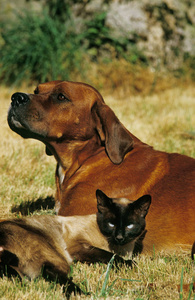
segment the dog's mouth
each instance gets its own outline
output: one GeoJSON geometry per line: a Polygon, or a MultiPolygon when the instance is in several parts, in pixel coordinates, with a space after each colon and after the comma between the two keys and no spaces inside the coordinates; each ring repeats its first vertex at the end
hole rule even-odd
{"type": "Polygon", "coordinates": [[[13,116],[12,115],[10,122],[11,120],[11,122],[16,128],[21,129],[25,129],[25,128],[19,121],[15,120],[13,116]]]}
{"type": "Polygon", "coordinates": [[[38,133],[32,131],[29,126],[28,122],[26,122],[24,117],[22,117],[23,115],[24,114],[18,115],[12,107],[11,105],[8,111],[8,113],[7,119],[10,129],[12,130],[24,138],[31,138],[40,139],[41,135],[38,133]]]}
{"type": "Polygon", "coordinates": [[[19,121],[12,108],[12,107],[11,105],[8,111],[8,118],[7,116],[8,123],[11,129],[13,130],[18,128],[19,129],[25,129],[25,126],[20,122],[22,121],[19,121]]]}

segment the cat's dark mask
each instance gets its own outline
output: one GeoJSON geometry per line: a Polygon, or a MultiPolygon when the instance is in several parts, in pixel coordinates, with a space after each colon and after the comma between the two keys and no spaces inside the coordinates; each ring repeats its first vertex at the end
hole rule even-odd
{"type": "Polygon", "coordinates": [[[110,198],[100,190],[96,191],[98,213],[97,214],[97,222],[101,232],[106,236],[111,243],[118,245],[124,245],[132,241],[137,239],[143,232],[146,226],[145,219],[149,209],[151,202],[151,195],[145,195],[141,197],[136,201],[132,201],[125,198],[110,198]]]}

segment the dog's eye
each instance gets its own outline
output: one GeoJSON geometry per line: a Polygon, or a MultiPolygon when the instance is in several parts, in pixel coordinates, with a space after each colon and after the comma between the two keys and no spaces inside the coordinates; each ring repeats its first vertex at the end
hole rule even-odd
{"type": "Polygon", "coordinates": [[[68,97],[66,97],[61,93],[60,93],[57,98],[59,101],[63,101],[67,100],[70,101],[66,98],[68,97]]]}
{"type": "Polygon", "coordinates": [[[39,92],[38,87],[34,90],[34,94],[38,94],[39,92]]]}

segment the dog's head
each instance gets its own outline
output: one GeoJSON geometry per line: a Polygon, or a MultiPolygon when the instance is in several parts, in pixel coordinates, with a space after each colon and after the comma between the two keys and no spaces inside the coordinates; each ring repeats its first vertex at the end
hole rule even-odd
{"type": "Polygon", "coordinates": [[[35,89],[34,94],[16,93],[12,95],[12,101],[8,113],[8,123],[11,129],[20,135],[25,138],[34,138],[43,142],[49,147],[51,142],[61,143],[63,142],[82,141],[90,140],[94,135],[98,135],[102,144],[105,143],[107,153],[113,163],[121,163],[126,153],[132,148],[133,140],[128,132],[120,122],[111,109],[105,104],[103,99],[97,90],[87,84],[63,81],[54,81],[41,84],[35,89]]]}

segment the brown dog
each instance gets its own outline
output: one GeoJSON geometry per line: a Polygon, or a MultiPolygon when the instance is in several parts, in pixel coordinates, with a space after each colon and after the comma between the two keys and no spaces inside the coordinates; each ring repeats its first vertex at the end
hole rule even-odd
{"type": "Polygon", "coordinates": [[[144,250],[153,249],[177,249],[181,245],[192,245],[195,237],[195,159],[174,153],[173,154],[157,151],[134,136],[122,125],[114,113],[105,103],[99,92],[87,84],[62,81],[53,81],[38,86],[33,94],[15,93],[12,97],[12,101],[8,116],[8,122],[11,129],[25,138],[34,138],[43,142],[46,146],[47,153],[54,155],[57,161],[56,178],[57,189],[56,198],[56,208],[60,216],[92,214],[96,211],[96,201],[95,192],[98,187],[111,197],[126,197],[134,200],[145,194],[151,194],[153,201],[148,218],[147,232],[144,244],[144,250]]]}

